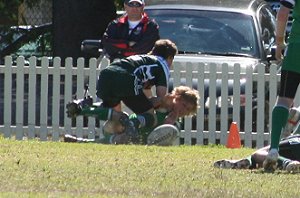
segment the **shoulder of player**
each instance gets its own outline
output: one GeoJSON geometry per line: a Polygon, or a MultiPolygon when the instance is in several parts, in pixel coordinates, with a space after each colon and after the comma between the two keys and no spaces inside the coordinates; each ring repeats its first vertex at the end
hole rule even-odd
{"type": "Polygon", "coordinates": [[[147,55],[148,59],[147,63],[150,65],[156,65],[160,67],[155,67],[155,68],[160,70],[161,69],[165,70],[164,69],[166,66],[167,68],[167,63],[165,59],[159,56],[149,55],[147,55]]]}

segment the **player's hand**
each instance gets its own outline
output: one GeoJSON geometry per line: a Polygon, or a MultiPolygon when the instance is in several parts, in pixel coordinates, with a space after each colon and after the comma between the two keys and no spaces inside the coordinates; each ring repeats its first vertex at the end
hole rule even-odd
{"type": "Polygon", "coordinates": [[[276,60],[280,62],[281,60],[282,62],[283,56],[283,52],[286,46],[283,42],[282,44],[277,44],[276,48],[275,55],[276,60]]]}
{"type": "Polygon", "coordinates": [[[74,100],[66,105],[66,111],[67,115],[69,118],[73,118],[81,114],[82,108],[89,107],[93,105],[93,101],[92,97],[88,96],[83,99],[74,100]]]}
{"type": "Polygon", "coordinates": [[[173,110],[173,111],[170,112],[167,116],[164,121],[164,124],[174,124],[177,120],[179,117],[179,116],[178,112],[177,112],[173,110]]]}

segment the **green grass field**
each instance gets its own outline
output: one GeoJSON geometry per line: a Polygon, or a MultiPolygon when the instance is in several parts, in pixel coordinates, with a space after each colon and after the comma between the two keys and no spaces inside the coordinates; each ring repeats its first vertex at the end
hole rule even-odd
{"type": "Polygon", "coordinates": [[[288,174],[282,170],[274,173],[265,173],[261,170],[231,170],[217,169],[213,167],[213,162],[218,159],[227,158],[235,159],[250,154],[255,150],[246,148],[238,149],[228,149],[221,146],[185,146],[167,147],[124,145],[104,145],[89,143],[85,144],[56,142],[20,141],[1,139],[0,144],[0,197],[131,197],[221,197],[225,198],[238,197],[300,197],[297,185],[300,174],[288,174]]]}

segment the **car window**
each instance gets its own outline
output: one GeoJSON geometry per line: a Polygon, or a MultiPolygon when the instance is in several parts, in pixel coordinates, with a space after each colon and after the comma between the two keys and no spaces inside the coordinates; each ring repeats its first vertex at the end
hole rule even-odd
{"type": "MultiPolygon", "coordinates": [[[[280,1],[278,0],[266,0],[267,4],[268,3],[275,14],[274,13],[275,17],[281,5],[280,1]]],[[[286,38],[287,38],[290,31],[293,19],[292,14],[293,11],[291,9],[290,12],[287,24],[286,31],[286,38]]]]}
{"type": "Polygon", "coordinates": [[[2,63],[5,56],[13,56],[13,62],[15,63],[16,58],[19,56],[23,56],[27,59],[32,56],[38,57],[38,61],[42,57],[46,56],[50,60],[53,56],[53,49],[52,44],[53,39],[52,32],[52,28],[51,24],[46,24],[39,26],[24,26],[4,27],[0,27],[0,62],[2,63]]]}
{"type": "Polygon", "coordinates": [[[22,44],[19,49],[16,50],[16,55],[21,55],[25,57],[36,56],[36,57],[49,56],[49,57],[53,55],[52,54],[51,36],[50,32],[48,32],[41,35],[38,35],[36,38],[35,36],[33,37],[28,41],[22,44]]]}
{"type": "Polygon", "coordinates": [[[17,40],[19,38],[24,35],[24,32],[21,30],[17,29],[13,29],[9,27],[1,27],[0,30],[0,50],[4,49],[6,47],[17,40]]]}
{"type": "Polygon", "coordinates": [[[226,54],[230,53],[245,54],[255,57],[258,56],[258,43],[253,20],[251,16],[243,14],[228,12],[193,10],[175,10],[170,9],[168,10],[164,9],[162,10],[146,9],[147,14],[156,20],[159,25],[161,38],[168,38],[175,42],[181,54],[186,52],[195,53],[211,53],[226,54]]]}

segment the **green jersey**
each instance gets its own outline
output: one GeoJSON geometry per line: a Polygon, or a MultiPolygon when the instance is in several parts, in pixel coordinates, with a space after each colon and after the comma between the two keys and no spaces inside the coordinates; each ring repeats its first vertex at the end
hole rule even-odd
{"type": "Polygon", "coordinates": [[[162,57],[150,55],[134,55],[114,62],[100,72],[98,83],[97,91],[97,95],[104,98],[119,97],[135,96],[143,93],[143,89],[148,88],[152,86],[161,86],[168,87],[170,72],[167,62],[162,57]]]}
{"type": "Polygon", "coordinates": [[[293,15],[292,13],[293,19],[291,30],[291,33],[290,31],[288,42],[291,43],[300,43],[300,1],[299,4],[297,0],[281,0],[281,3],[285,3],[285,5],[289,5],[288,7],[293,9],[293,15]]]}
{"type": "Polygon", "coordinates": [[[298,0],[281,0],[281,3],[285,6],[289,8],[293,9],[293,20],[290,35],[289,33],[288,43],[288,47],[287,47],[285,56],[283,60],[282,70],[290,71],[298,73],[300,73],[299,60],[298,62],[299,57],[300,41],[300,1],[298,4],[298,0]]]}

